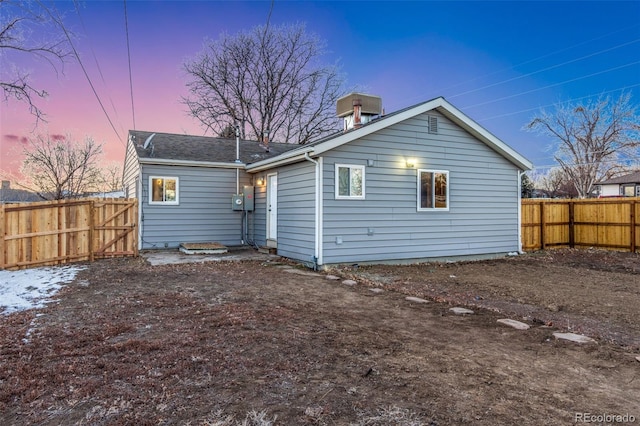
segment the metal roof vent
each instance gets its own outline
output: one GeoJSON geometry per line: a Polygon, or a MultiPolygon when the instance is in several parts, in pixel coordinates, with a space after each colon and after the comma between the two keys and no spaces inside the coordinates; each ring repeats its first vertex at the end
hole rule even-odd
{"type": "Polygon", "coordinates": [[[344,119],[344,131],[359,127],[371,121],[375,116],[379,116],[382,112],[382,102],[381,98],[376,96],[357,93],[352,93],[337,99],[337,116],[344,119]]]}

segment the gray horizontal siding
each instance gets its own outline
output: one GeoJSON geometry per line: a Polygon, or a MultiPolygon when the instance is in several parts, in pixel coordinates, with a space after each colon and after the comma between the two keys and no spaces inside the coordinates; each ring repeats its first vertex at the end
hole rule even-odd
{"type": "Polygon", "coordinates": [[[125,191],[125,195],[129,198],[137,198],[137,179],[140,173],[140,168],[137,159],[137,155],[132,143],[128,141],[127,146],[127,150],[125,156],[125,163],[123,169],[123,188],[125,191]]]}
{"type": "Polygon", "coordinates": [[[468,256],[501,253],[518,250],[518,170],[502,156],[441,115],[429,112],[438,115],[438,134],[428,134],[427,114],[418,116],[332,150],[324,154],[324,171],[323,260],[324,264],[468,256]],[[449,211],[417,211],[417,169],[448,170],[450,182],[449,211]],[[334,200],[335,163],[365,165],[365,200],[334,200]],[[406,158],[417,159],[416,169],[406,168],[406,158]],[[374,167],[366,166],[368,159],[374,160],[374,167]],[[341,237],[342,244],[336,244],[336,237],[341,237]],[[370,227],[374,235],[367,234],[370,227]]]}
{"type": "Polygon", "coordinates": [[[277,242],[279,255],[306,262],[311,261],[314,255],[315,239],[315,165],[310,162],[303,162],[277,169],[278,177],[278,219],[277,228],[278,235],[277,242]]]}
{"type": "MultiPolygon", "coordinates": [[[[252,231],[253,242],[259,246],[266,246],[266,225],[267,221],[266,219],[267,215],[266,204],[266,175],[260,175],[263,179],[264,184],[255,186],[255,211],[250,215],[253,222],[252,231]]],[[[254,181],[256,181],[258,176],[254,176],[254,181]]]]}
{"type": "MultiPolygon", "coordinates": [[[[142,218],[141,226],[142,232],[142,248],[174,248],[185,242],[218,242],[230,246],[242,244],[242,213],[231,209],[231,197],[236,191],[236,169],[172,166],[144,165],[142,177],[142,192],[140,202],[142,218]],[[148,201],[149,195],[148,190],[149,176],[179,177],[179,205],[149,205],[148,201]]],[[[249,185],[252,179],[241,171],[240,192],[243,185],[249,185]]]]}

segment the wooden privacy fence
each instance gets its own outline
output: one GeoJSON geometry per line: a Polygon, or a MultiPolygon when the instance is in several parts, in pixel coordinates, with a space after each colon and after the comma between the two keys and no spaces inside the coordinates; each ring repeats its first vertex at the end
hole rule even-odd
{"type": "Polygon", "coordinates": [[[0,269],[10,269],[67,263],[77,261],[92,261],[97,258],[132,256],[138,255],[137,204],[135,199],[89,199],[81,199],[0,205],[0,269]]]}
{"type": "Polygon", "coordinates": [[[640,198],[616,198],[614,199],[557,200],[539,199],[530,199],[522,200],[522,238],[523,250],[542,250],[555,247],[594,247],[606,249],[622,250],[634,252],[640,250],[640,198]]]}

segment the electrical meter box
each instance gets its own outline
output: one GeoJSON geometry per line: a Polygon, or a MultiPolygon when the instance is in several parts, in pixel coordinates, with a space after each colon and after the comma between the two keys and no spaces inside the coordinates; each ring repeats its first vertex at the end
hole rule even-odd
{"type": "Polygon", "coordinates": [[[243,189],[243,198],[244,210],[247,211],[254,211],[255,208],[254,203],[254,186],[244,186],[243,189]]]}
{"type": "Polygon", "coordinates": [[[235,211],[241,211],[243,210],[244,198],[242,194],[236,194],[232,195],[232,210],[235,211]]]}

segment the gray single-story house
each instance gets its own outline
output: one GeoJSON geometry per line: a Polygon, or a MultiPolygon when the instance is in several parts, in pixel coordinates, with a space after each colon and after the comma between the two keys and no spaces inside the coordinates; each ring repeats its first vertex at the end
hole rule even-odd
{"type": "Polygon", "coordinates": [[[306,145],[268,143],[268,148],[260,142],[135,131],[130,131],[124,170],[126,196],[139,198],[140,226],[140,249],[174,248],[185,242],[218,242],[225,245],[247,244],[274,248],[279,255],[319,267],[334,264],[389,262],[398,263],[432,260],[488,257],[520,251],[520,175],[533,166],[530,162],[441,97],[383,116],[379,97],[351,93],[338,102],[338,115],[344,119],[344,130],[306,145]]]}
{"type": "Polygon", "coordinates": [[[601,197],[618,197],[622,196],[627,197],[640,197],[640,171],[635,172],[596,183],[598,190],[598,195],[601,197]]]}

